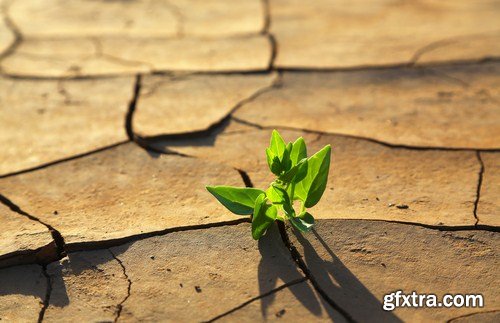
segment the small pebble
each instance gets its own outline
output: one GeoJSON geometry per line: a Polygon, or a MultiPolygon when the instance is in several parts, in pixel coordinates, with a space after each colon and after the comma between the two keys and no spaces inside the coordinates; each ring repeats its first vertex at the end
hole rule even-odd
{"type": "Polygon", "coordinates": [[[199,287],[201,286],[195,286],[195,289],[197,293],[201,293],[202,291],[203,290],[199,287]]]}
{"type": "Polygon", "coordinates": [[[151,254],[150,259],[154,260],[156,258],[154,257],[156,256],[152,255],[151,254]]]}
{"type": "Polygon", "coordinates": [[[183,288],[183,284],[181,283],[178,285],[182,288],[183,288]]]}
{"type": "Polygon", "coordinates": [[[390,207],[392,207],[396,204],[391,203],[387,206],[390,207]]]}
{"type": "Polygon", "coordinates": [[[285,314],[286,310],[284,309],[283,309],[279,311],[274,315],[279,318],[283,316],[285,314]]]}
{"type": "Polygon", "coordinates": [[[408,205],[403,204],[395,206],[399,209],[407,209],[410,207],[408,205]]]}
{"type": "Polygon", "coordinates": [[[54,215],[58,215],[58,211],[57,210],[53,212],[54,215]]]}

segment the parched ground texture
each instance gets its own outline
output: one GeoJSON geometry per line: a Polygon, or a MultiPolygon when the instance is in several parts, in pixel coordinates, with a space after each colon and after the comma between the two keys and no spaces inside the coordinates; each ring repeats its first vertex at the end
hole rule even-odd
{"type": "Polygon", "coordinates": [[[5,322],[95,322],[306,321],[365,322],[379,321],[500,322],[500,236],[500,2],[496,0],[459,1],[325,0],[226,0],[42,1],[0,0],[0,254],[0,321],[5,322]],[[271,129],[278,129],[288,141],[303,135],[311,152],[331,143],[333,150],[328,186],[320,203],[310,211],[317,219],[315,230],[303,236],[287,226],[273,226],[258,243],[250,238],[250,218],[232,215],[205,191],[205,184],[266,187],[272,179],[264,155],[271,129]],[[399,308],[391,312],[382,310],[383,295],[398,290],[437,294],[482,293],[486,302],[484,308],[399,308]]]}

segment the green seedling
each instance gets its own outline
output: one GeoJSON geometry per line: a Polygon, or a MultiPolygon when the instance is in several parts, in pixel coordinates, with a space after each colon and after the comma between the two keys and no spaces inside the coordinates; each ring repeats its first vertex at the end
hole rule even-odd
{"type": "Polygon", "coordinates": [[[307,157],[307,148],[304,140],[301,136],[295,142],[286,144],[278,131],[273,130],[269,146],[266,150],[267,162],[272,173],[277,177],[265,191],[254,188],[242,188],[226,186],[206,186],[207,190],[216,197],[219,202],[232,212],[238,215],[252,215],[252,236],[256,241],[264,234],[269,226],[276,220],[283,221],[288,220],[296,228],[302,232],[308,232],[314,224],[314,218],[307,210],[318,203],[326,187],[330,165],[331,149],[329,144],[310,157],[307,157]]]}

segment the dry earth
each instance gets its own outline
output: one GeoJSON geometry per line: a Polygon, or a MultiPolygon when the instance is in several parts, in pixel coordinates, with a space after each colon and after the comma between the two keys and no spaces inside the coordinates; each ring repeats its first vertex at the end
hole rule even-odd
{"type": "Polygon", "coordinates": [[[309,321],[361,322],[378,321],[499,322],[500,313],[500,239],[500,3],[496,0],[342,1],[252,0],[237,2],[226,0],[44,1],[0,0],[0,286],[0,321],[5,322],[64,322],[70,320],[90,322],[309,321]],[[258,243],[250,237],[250,218],[229,214],[203,187],[208,184],[265,187],[272,181],[263,152],[272,129],[278,129],[288,141],[303,135],[311,153],[330,143],[333,148],[328,186],[320,203],[310,211],[317,219],[315,230],[303,236],[285,225],[274,225],[258,243]],[[382,311],[383,295],[398,290],[423,293],[481,293],[486,300],[484,308],[398,308],[391,312],[382,311]]]}

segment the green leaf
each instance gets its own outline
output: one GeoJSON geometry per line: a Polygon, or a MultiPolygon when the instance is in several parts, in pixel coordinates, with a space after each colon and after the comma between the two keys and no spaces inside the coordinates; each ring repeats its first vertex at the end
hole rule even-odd
{"type": "Polygon", "coordinates": [[[252,236],[256,241],[264,234],[269,226],[276,220],[277,216],[277,208],[273,205],[268,205],[267,200],[264,194],[260,194],[257,198],[255,202],[255,207],[253,212],[252,227],[252,236]]]}
{"type": "Polygon", "coordinates": [[[273,130],[271,135],[270,144],[269,148],[271,152],[281,160],[282,160],[286,147],[285,143],[283,139],[277,130],[273,130]]]}
{"type": "Polygon", "coordinates": [[[283,209],[287,216],[292,216],[296,215],[291,205],[290,199],[287,192],[284,189],[273,184],[271,187],[273,191],[272,195],[278,202],[274,202],[273,200],[273,203],[281,205],[283,209]]]}
{"type": "Polygon", "coordinates": [[[256,200],[259,195],[264,193],[263,191],[258,189],[252,188],[241,188],[226,186],[207,186],[206,188],[210,193],[216,197],[219,202],[232,212],[239,215],[249,215],[253,212],[256,200]]]}
{"type": "Polygon", "coordinates": [[[292,167],[292,163],[290,157],[291,151],[293,147],[293,145],[292,143],[288,143],[286,147],[282,158],[281,161],[282,167],[284,171],[288,171],[292,167]]]}
{"type": "Polygon", "coordinates": [[[292,165],[297,165],[302,159],[307,158],[307,150],[305,142],[303,138],[299,137],[293,144],[293,146],[290,154],[290,158],[292,162],[292,165]]]}
{"type": "Polygon", "coordinates": [[[280,175],[283,169],[282,168],[281,162],[277,156],[268,148],[266,148],[266,152],[267,160],[269,167],[272,173],[276,175],[280,175]]]}
{"type": "Polygon", "coordinates": [[[287,183],[292,183],[290,182],[296,183],[301,181],[307,174],[307,170],[308,166],[306,157],[299,162],[299,163],[295,165],[288,171],[279,177],[280,180],[287,183]]]}
{"type": "Polygon", "coordinates": [[[304,202],[304,206],[310,208],[317,204],[321,197],[326,187],[330,165],[331,153],[331,146],[327,145],[322,149],[308,159],[308,166],[307,173],[303,180],[297,183],[295,190],[295,195],[304,202]]]}
{"type": "Polygon", "coordinates": [[[293,226],[302,232],[307,232],[311,229],[314,224],[314,219],[312,215],[307,212],[303,212],[299,217],[294,217],[289,219],[293,226]]]}

